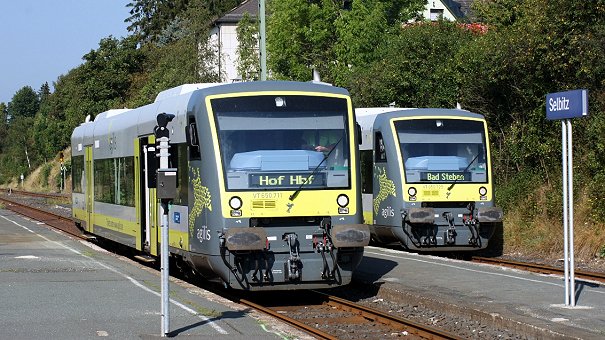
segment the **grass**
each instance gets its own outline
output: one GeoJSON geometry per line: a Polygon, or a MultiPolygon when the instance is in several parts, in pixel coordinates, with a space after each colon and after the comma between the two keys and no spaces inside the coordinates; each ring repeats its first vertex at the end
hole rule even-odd
{"type": "MultiPolygon", "coordinates": [[[[536,256],[554,259],[563,257],[564,247],[563,218],[562,205],[559,214],[549,212],[547,200],[551,199],[546,193],[552,194],[551,188],[547,188],[549,184],[542,184],[533,197],[534,202],[531,206],[532,213],[525,210],[520,206],[515,210],[505,211],[504,232],[504,253],[519,253],[529,256],[536,256]]],[[[599,257],[605,257],[605,223],[595,222],[590,218],[592,210],[591,203],[583,191],[574,200],[574,254],[576,259],[586,261],[599,257]]]]}

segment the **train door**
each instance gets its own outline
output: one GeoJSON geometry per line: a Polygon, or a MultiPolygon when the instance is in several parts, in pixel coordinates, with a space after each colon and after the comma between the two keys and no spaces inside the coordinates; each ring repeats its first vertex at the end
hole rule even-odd
{"type": "Polygon", "coordinates": [[[86,229],[89,233],[93,233],[93,229],[94,217],[93,219],[94,195],[93,190],[94,186],[92,182],[93,181],[92,156],[92,146],[85,146],[85,168],[86,184],[86,188],[83,188],[86,193],[85,197],[86,215],[86,229]]]}
{"type": "Polygon", "coordinates": [[[152,255],[158,255],[158,233],[159,227],[157,218],[158,214],[156,201],[156,177],[157,165],[155,141],[154,136],[140,138],[140,156],[142,160],[140,170],[141,168],[140,185],[141,190],[140,201],[141,199],[140,223],[144,237],[143,249],[152,255]]]}

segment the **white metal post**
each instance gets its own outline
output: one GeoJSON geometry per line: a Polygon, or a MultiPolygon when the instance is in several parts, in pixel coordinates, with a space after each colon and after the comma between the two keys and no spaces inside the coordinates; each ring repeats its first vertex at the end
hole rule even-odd
{"type": "MultiPolygon", "coordinates": [[[[168,227],[168,202],[162,198],[161,203],[161,285],[161,293],[162,297],[161,302],[161,333],[162,337],[166,337],[169,332],[169,316],[170,312],[169,305],[169,237],[168,227]]],[[[169,146],[169,139],[166,137],[162,137],[157,140],[160,142],[159,148],[160,164],[160,169],[168,169],[168,158],[169,154],[168,150],[169,146]]]]}
{"type": "Polygon", "coordinates": [[[162,301],[161,305],[162,325],[162,337],[166,337],[170,330],[170,319],[169,296],[169,280],[168,237],[168,208],[166,203],[162,203],[162,209],[161,242],[161,279],[162,283],[161,285],[162,301]]]}
{"type": "Polygon", "coordinates": [[[562,141],[563,207],[564,246],[565,288],[565,305],[575,307],[576,303],[575,280],[574,241],[573,188],[573,144],[571,118],[582,117],[588,117],[588,91],[585,89],[580,89],[546,94],[546,118],[549,120],[561,120],[562,126],[562,141]]]}
{"type": "Polygon", "coordinates": [[[62,179],[63,193],[66,189],[66,168],[62,163],[61,167],[62,173],[63,174],[62,179]]]}
{"type": "Polygon", "coordinates": [[[574,243],[574,226],[573,203],[573,172],[572,129],[571,120],[567,119],[568,145],[567,144],[568,150],[568,183],[569,187],[568,191],[569,217],[569,223],[568,221],[569,229],[569,262],[570,284],[570,291],[571,305],[572,307],[576,305],[575,298],[575,286],[574,243]]]}
{"type": "Polygon", "coordinates": [[[562,128],[562,164],[563,198],[563,220],[564,242],[564,270],[565,292],[565,305],[568,306],[570,302],[569,299],[569,275],[568,236],[568,186],[567,179],[568,181],[567,164],[567,130],[565,121],[561,120],[562,128]]]}

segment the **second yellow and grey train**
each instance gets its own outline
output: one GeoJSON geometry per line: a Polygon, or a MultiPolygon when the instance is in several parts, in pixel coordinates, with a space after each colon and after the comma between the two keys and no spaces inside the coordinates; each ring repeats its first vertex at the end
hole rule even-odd
{"type": "Polygon", "coordinates": [[[384,244],[397,243],[410,250],[422,252],[445,251],[475,251],[487,248],[491,243],[493,254],[501,252],[502,210],[494,205],[494,192],[487,124],[482,115],[459,109],[410,109],[388,108],[358,108],[355,113],[362,129],[361,160],[364,216],[366,223],[370,225],[373,241],[384,244]]]}
{"type": "Polygon", "coordinates": [[[235,289],[254,290],[303,289],[332,287],[349,283],[353,272],[362,259],[364,246],[368,244],[370,237],[368,226],[362,224],[357,131],[350,97],[345,89],[314,83],[268,81],[230,84],[190,84],[167,90],[159,94],[154,103],[134,109],[110,110],[77,127],[72,134],[73,218],[86,232],[124,244],[151,258],[159,256],[161,209],[157,196],[156,119],[158,114],[167,113],[176,116],[168,125],[170,142],[170,168],[177,168],[177,193],[169,208],[169,250],[174,261],[235,289]]]}

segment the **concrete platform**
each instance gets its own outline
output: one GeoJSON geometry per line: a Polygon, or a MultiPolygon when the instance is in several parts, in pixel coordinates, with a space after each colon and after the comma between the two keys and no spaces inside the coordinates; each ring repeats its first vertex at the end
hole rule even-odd
{"type": "Polygon", "coordinates": [[[354,276],[356,280],[381,283],[384,287],[422,300],[433,308],[454,309],[468,313],[469,318],[485,320],[515,331],[523,338],[560,338],[605,339],[605,287],[596,283],[576,279],[576,307],[565,306],[565,287],[563,277],[552,275],[542,275],[485,264],[478,264],[373,247],[367,247],[361,264],[354,276]]]}
{"type": "MultiPolygon", "coordinates": [[[[136,339],[157,338],[161,336],[160,295],[160,273],[71,237],[9,211],[0,209],[0,319],[0,339],[136,339]]],[[[291,338],[309,338],[309,336],[270,318],[223,299],[202,289],[171,278],[170,336],[178,338],[270,339],[291,338]]]]}

